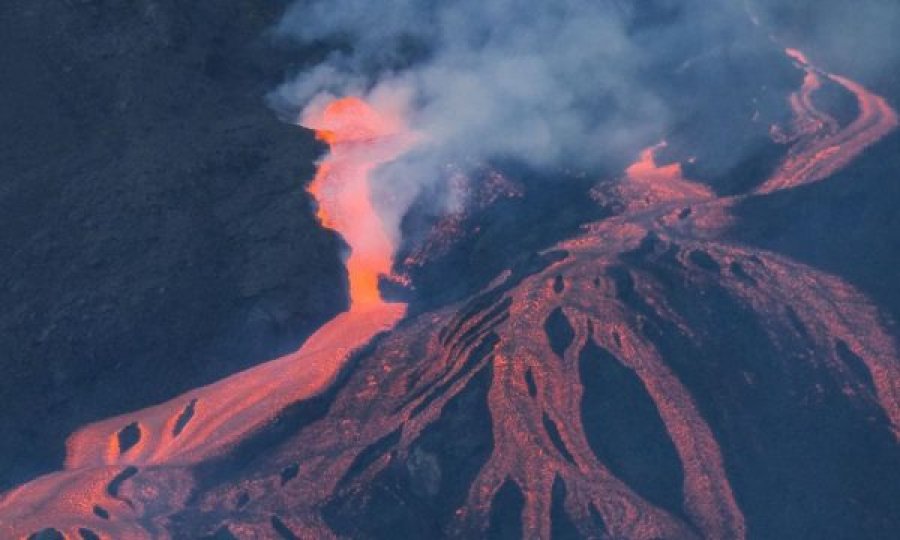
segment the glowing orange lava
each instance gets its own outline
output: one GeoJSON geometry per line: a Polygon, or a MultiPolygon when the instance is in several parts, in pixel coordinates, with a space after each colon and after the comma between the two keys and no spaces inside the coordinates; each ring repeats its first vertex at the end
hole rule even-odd
{"type": "MultiPolygon", "coordinates": [[[[506,272],[467,302],[416,316],[377,342],[349,377],[324,416],[301,429],[250,472],[238,471],[233,481],[196,492],[190,465],[222,452],[279,414],[284,408],[329,386],[349,355],[402,318],[405,306],[386,303],[378,295],[377,276],[390,272],[394,246],[368,196],[372,171],[406,150],[411,141],[400,118],[379,112],[354,97],[336,101],[304,120],[331,148],[309,190],[319,203],[319,218],[347,240],[352,307],[316,332],[297,353],[248,370],[156,406],[86,426],[69,439],[66,470],[37,479],[0,497],[0,537],[19,538],[51,525],[72,539],[85,527],[104,539],[166,537],[188,507],[210,522],[196,526],[200,537],[222,530],[240,538],[335,538],[322,510],[338,499],[364,505],[392,491],[366,492],[378,475],[430,470],[424,434],[445,416],[483,398],[490,442],[440,533],[449,537],[482,537],[502,487],[514,485],[522,495],[520,518],[524,538],[551,538],[557,484],[565,487],[560,506],[582,538],[746,538],[749,530],[725,450],[755,445],[745,432],[716,429],[704,404],[721,398],[720,375],[739,355],[741,344],[727,319],[738,312],[750,314],[769,353],[739,367],[752,400],[763,400],[770,390],[753,381],[775,381],[787,403],[825,380],[862,410],[883,411],[900,439],[900,355],[878,306],[841,279],[769,251],[736,244],[720,234],[735,203],[745,198],[819,181],[842,167],[898,124],[896,113],[879,97],[841,76],[825,75],[858,97],[860,116],[843,129],[811,101],[823,77],[799,51],[787,51],[807,73],[802,88],[790,100],[797,117],[788,157],[763,186],[747,196],[723,197],[684,177],[679,164],[659,165],[656,146],[643,151],[610,196],[622,202],[619,215],[587,225],[582,233],[540,254],[542,267],[506,272]],[[633,382],[626,408],[642,399],[659,428],[656,437],[633,448],[637,453],[665,444],[678,475],[671,498],[657,499],[615,459],[597,450],[615,430],[583,419],[590,385],[603,381],[590,367],[600,366],[633,382]],[[730,356],[718,357],[716,333],[724,334],[730,356]]],[[[723,416],[742,416],[746,410],[725,410],[723,416]]],[[[464,417],[462,431],[479,418],[464,417]]],[[[623,396],[616,386],[609,404],[623,396]]]]}
{"type": "Polygon", "coordinates": [[[790,103],[795,115],[794,132],[785,142],[794,141],[787,157],[776,172],[758,189],[757,193],[769,193],[779,190],[821,180],[844,168],[867,148],[882,138],[898,126],[898,115],[883,98],[869,91],[861,85],[842,76],[827,73],[814,66],[802,52],[788,47],[785,52],[805,73],[803,84],[800,90],[791,96],[790,103]],[[823,86],[823,77],[841,86],[855,97],[860,111],[858,117],[842,129],[835,120],[815,107],[812,95],[823,86]]]}
{"type": "Polygon", "coordinates": [[[381,301],[378,286],[379,275],[390,275],[395,246],[371,201],[370,176],[374,168],[395,158],[407,149],[411,141],[400,120],[379,113],[359,98],[347,97],[330,102],[322,111],[304,119],[305,126],[315,129],[317,138],[329,144],[330,152],[322,161],[309,190],[318,203],[318,216],[323,225],[340,233],[351,249],[346,262],[350,285],[351,311],[381,301]]]}
{"type": "Polygon", "coordinates": [[[322,163],[310,189],[319,204],[319,217],[324,225],[341,233],[352,249],[346,265],[350,276],[351,309],[328,322],[312,335],[297,352],[247,370],[155,406],[88,425],[68,438],[65,471],[45,475],[0,497],[0,537],[19,538],[51,525],[69,538],[78,538],[80,528],[93,531],[104,539],[158,538],[161,532],[150,525],[149,512],[138,500],[147,492],[125,496],[134,480],[120,490],[118,486],[140,472],[142,477],[168,478],[166,490],[167,505],[184,501],[191,488],[191,475],[184,468],[221,452],[268,423],[287,406],[320,393],[331,384],[352,353],[366,345],[374,336],[391,328],[405,315],[405,304],[383,302],[378,292],[378,275],[389,273],[394,249],[369,198],[368,175],[375,167],[396,157],[408,144],[398,122],[392,123],[354,97],[335,101],[313,120],[318,136],[330,142],[332,150],[322,163]],[[113,514],[112,520],[99,514],[113,514]]]}

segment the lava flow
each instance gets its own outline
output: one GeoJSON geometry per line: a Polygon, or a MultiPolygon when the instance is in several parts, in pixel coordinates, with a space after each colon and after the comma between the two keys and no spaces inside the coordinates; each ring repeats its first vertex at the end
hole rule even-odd
{"type": "Polygon", "coordinates": [[[340,233],[351,249],[346,262],[350,285],[351,311],[362,309],[382,302],[378,287],[379,276],[390,274],[395,247],[372,203],[369,184],[371,172],[380,165],[394,159],[406,150],[412,141],[401,120],[379,113],[358,98],[348,97],[330,102],[322,111],[307,114],[303,121],[306,126],[316,130],[316,137],[330,145],[330,152],[321,163],[309,190],[318,203],[318,216],[323,225],[340,233]]]}
{"type": "Polygon", "coordinates": [[[350,356],[368,343],[374,336],[393,327],[405,313],[405,304],[383,302],[378,291],[378,275],[389,273],[394,249],[369,198],[368,176],[374,168],[397,157],[410,143],[399,120],[388,121],[356,97],[335,101],[309,122],[316,127],[318,137],[330,143],[331,151],[323,161],[310,189],[317,201],[322,224],[340,233],[351,248],[347,263],[350,285],[350,310],[335,317],[312,335],[297,352],[236,374],[153,407],[86,426],[68,438],[65,471],[46,475],[4,495],[0,502],[0,533],[5,538],[18,538],[50,526],[70,538],[92,534],[105,538],[158,538],[162,530],[141,522],[147,512],[119,491],[122,483],[136,474],[149,478],[167,477],[168,484],[153,489],[163,489],[170,505],[184,500],[191,488],[190,474],[180,469],[217,455],[271,421],[287,406],[318,394],[331,385],[350,356]]]}
{"type": "Polygon", "coordinates": [[[373,344],[343,381],[303,414],[285,408],[330,384],[349,353],[398,321],[404,307],[382,302],[377,289],[378,275],[389,271],[394,246],[372,208],[366,183],[373,168],[396,157],[409,143],[402,126],[353,99],[338,101],[306,121],[331,147],[312,186],[323,224],[340,232],[349,245],[351,309],[318,331],[298,353],[249,370],[156,407],[86,427],[71,437],[66,471],[39,478],[0,499],[0,532],[15,538],[52,526],[72,538],[315,538],[562,537],[649,539],[791,537],[778,528],[786,504],[815,499],[828,488],[847,499],[843,483],[834,488],[825,479],[864,433],[866,443],[895,457],[900,423],[900,355],[883,316],[868,298],[836,277],[768,251],[737,244],[724,237],[730,209],[743,198],[815,182],[840,169],[896,125],[896,114],[883,100],[843,77],[826,75],[858,97],[860,116],[844,129],[811,102],[822,73],[792,52],[808,76],[791,103],[797,118],[788,156],[772,177],[750,196],[724,198],[685,177],[679,164],[659,165],[656,146],[645,150],[611,191],[596,194],[619,201],[620,214],[585,226],[583,232],[513,267],[468,301],[413,317],[373,344]],[[209,459],[239,440],[248,448],[263,449],[236,467],[209,459]],[[295,420],[292,428],[253,429],[280,413],[295,420]],[[816,488],[792,499],[785,495],[799,478],[816,488]],[[822,448],[834,449],[834,454],[818,469],[822,448]]]}
{"type": "MultiPolygon", "coordinates": [[[[280,444],[265,464],[231,475],[179,515],[184,536],[223,532],[260,538],[274,531],[283,538],[502,537],[547,538],[743,538],[773,525],[789,501],[779,492],[805,469],[784,455],[809,463],[842,432],[806,435],[815,419],[861,418],[844,429],[879,425],[882,444],[895,454],[900,416],[900,355],[875,304],[838,278],[764,250],[739,245],[720,238],[740,197],[723,198],[684,177],[678,164],[658,165],[656,147],[645,150],[610,193],[597,193],[620,201],[621,214],[587,226],[585,232],[508,271],[470,301],[416,317],[387,336],[361,364],[336,396],[329,412],[280,444]]],[[[799,124],[814,122],[762,193],[815,182],[844,165],[888,130],[894,113],[859,86],[846,84],[864,104],[877,104],[875,117],[865,106],[849,128],[828,132],[837,122],[811,106],[810,78],[794,102],[799,124]]]]}
{"type": "Polygon", "coordinates": [[[898,115],[883,98],[870,92],[861,85],[842,76],[826,73],[812,65],[802,52],[790,48],[785,51],[805,73],[802,88],[791,96],[790,104],[795,114],[793,134],[783,140],[793,143],[788,156],[779,169],[758,189],[757,193],[768,193],[821,180],[833,174],[847,165],[865,150],[898,126],[898,115]],[[813,101],[813,94],[822,87],[823,77],[841,86],[855,97],[859,110],[858,117],[845,127],[840,127],[836,121],[817,109],[813,101]]]}

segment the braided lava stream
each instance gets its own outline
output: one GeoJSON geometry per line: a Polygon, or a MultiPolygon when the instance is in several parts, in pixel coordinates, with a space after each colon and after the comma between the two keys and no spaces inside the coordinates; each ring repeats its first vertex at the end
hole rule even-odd
{"type": "MultiPolygon", "coordinates": [[[[777,254],[723,240],[733,205],[740,200],[821,180],[844,166],[897,126],[897,115],[883,99],[850,80],[815,69],[798,51],[788,50],[807,77],[790,102],[796,116],[788,155],[774,174],[751,195],[723,198],[684,177],[678,164],[658,166],[655,147],[646,149],[608,196],[624,205],[619,215],[585,226],[583,233],[544,252],[526,268],[512,268],[467,302],[409,318],[375,343],[336,394],[327,412],[272,449],[266,460],[224,474],[227,479],[198,490],[190,467],[248,436],[289,404],[323,391],[351,351],[398,323],[405,307],[380,300],[376,276],[390,271],[393,248],[371,211],[365,180],[370,169],[397,156],[406,146],[401,123],[385,120],[356,100],[336,101],[313,126],[332,147],[310,189],[319,200],[322,223],[342,233],[352,250],[347,262],[353,298],[350,310],[322,327],[297,353],[251,369],[157,406],[87,426],[69,438],[66,470],[39,478],[0,499],[0,532],[15,539],[52,526],[69,538],[199,537],[223,530],[238,538],[323,538],[360,536],[374,501],[371,491],[404,471],[417,482],[418,498],[438,497],[453,508],[435,519],[431,533],[454,537],[478,536],[493,527],[492,509],[498,499],[518,501],[521,536],[549,539],[562,514],[582,538],[745,538],[749,527],[727,467],[726,450],[750,443],[722,426],[747,411],[731,407],[706,380],[735,380],[754,400],[771,392],[838,397],[892,425],[895,444],[900,424],[900,355],[874,303],[840,279],[777,254]],[[453,426],[453,414],[465,407],[484,408],[490,438],[471,453],[484,456],[478,465],[442,470],[434,426],[453,426]],[[859,116],[845,128],[813,105],[812,96],[825,78],[846,88],[859,102],[859,116]],[[647,479],[628,466],[628,455],[649,452],[665,473],[647,479]],[[642,425],[618,425],[614,418],[624,408],[642,411],[642,425]],[[754,334],[760,353],[730,343],[738,333],[754,334]],[[606,441],[631,435],[629,453],[617,455],[606,441]],[[590,397],[599,383],[629,398],[590,397]],[[466,488],[452,492],[448,473],[466,488]]],[[[477,438],[479,417],[465,417],[461,433],[477,438]]]]}

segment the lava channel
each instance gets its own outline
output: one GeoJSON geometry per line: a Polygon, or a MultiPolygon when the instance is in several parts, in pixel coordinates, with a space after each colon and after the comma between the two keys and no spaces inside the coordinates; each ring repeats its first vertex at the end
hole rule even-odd
{"type": "Polygon", "coordinates": [[[861,85],[845,77],[828,73],[812,65],[802,52],[790,48],[785,51],[805,73],[804,81],[800,90],[791,96],[790,104],[795,114],[793,144],[786,158],[775,173],[758,188],[757,192],[763,194],[818,181],[828,177],[845,167],[864,151],[898,126],[898,115],[883,98],[871,92],[861,85]],[[817,109],[813,101],[813,94],[822,87],[823,77],[841,86],[855,97],[859,110],[858,116],[848,126],[840,127],[836,121],[824,112],[817,109]]]}
{"type": "Polygon", "coordinates": [[[192,486],[186,467],[219,454],[274,419],[285,407],[316,395],[331,385],[349,358],[376,335],[392,328],[405,314],[405,304],[383,302],[378,289],[378,276],[389,273],[395,248],[370,200],[369,180],[372,170],[402,154],[412,141],[400,118],[384,116],[357,98],[338,99],[305,121],[331,149],[324,159],[309,189],[319,205],[318,215],[323,225],[340,233],[351,249],[346,262],[350,284],[350,307],[316,331],[297,352],[244,371],[155,406],[85,426],[69,437],[64,471],[46,475],[3,495],[0,505],[0,537],[18,538],[50,526],[72,539],[85,530],[104,538],[156,538],[164,535],[162,526],[154,526],[151,515],[184,502],[192,486]],[[140,495],[124,496],[135,484],[149,478],[144,497],[165,494],[167,501],[163,507],[139,504],[140,495]]]}

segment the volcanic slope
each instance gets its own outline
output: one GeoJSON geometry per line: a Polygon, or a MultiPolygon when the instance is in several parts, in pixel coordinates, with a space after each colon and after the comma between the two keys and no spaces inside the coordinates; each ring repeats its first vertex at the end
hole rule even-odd
{"type": "Polygon", "coordinates": [[[595,194],[624,203],[621,215],[586,226],[584,233],[511,268],[480,294],[466,302],[405,321],[364,355],[348,380],[331,394],[328,412],[282,441],[277,450],[238,473],[219,467],[206,468],[196,500],[173,522],[179,534],[226,533],[239,537],[276,533],[285,538],[304,537],[676,538],[889,537],[900,521],[897,486],[884,471],[898,471],[897,427],[900,423],[900,369],[896,344],[875,304],[842,280],[779,255],[720,239],[731,223],[730,207],[746,198],[818,181],[845,166],[897,125],[896,112],[860,85],[812,67],[799,52],[788,51],[808,77],[790,102],[796,119],[777,139],[791,148],[775,173],[750,195],[720,198],[704,186],[683,177],[679,164],[657,165],[657,147],[646,149],[613,190],[595,194]],[[821,77],[841,86],[858,100],[859,117],[844,127],[812,103],[821,77]]]}
{"type": "MultiPolygon", "coordinates": [[[[900,423],[900,367],[896,345],[874,303],[838,278],[773,253],[721,240],[731,221],[729,209],[743,198],[814,182],[846,165],[897,124],[896,114],[879,98],[853,82],[826,75],[857,97],[860,118],[843,127],[803,96],[815,92],[808,79],[794,100],[795,130],[782,141],[793,146],[783,164],[753,195],[723,198],[684,177],[679,164],[656,164],[657,148],[647,149],[613,189],[595,193],[598,198],[615,197],[624,207],[618,216],[585,226],[583,233],[510,268],[479,294],[466,302],[406,319],[351,358],[351,367],[327,393],[291,406],[229,451],[192,466],[158,461],[139,468],[119,462],[114,478],[97,480],[97,500],[80,500],[65,523],[91,520],[89,533],[104,539],[125,522],[147,536],[235,538],[427,538],[438,537],[543,538],[887,538],[900,524],[900,487],[884,472],[900,470],[897,427],[900,423]]],[[[51,528],[59,518],[42,505],[18,506],[28,485],[0,500],[0,520],[16,511],[51,528]]],[[[816,78],[824,74],[796,54],[799,67],[816,78]]]]}

